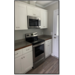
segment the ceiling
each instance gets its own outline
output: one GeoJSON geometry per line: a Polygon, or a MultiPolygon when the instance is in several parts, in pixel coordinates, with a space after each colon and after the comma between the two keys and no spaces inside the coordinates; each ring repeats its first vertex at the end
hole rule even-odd
{"type": "MultiPolygon", "coordinates": [[[[32,0],[34,1],[29,0],[27,1],[23,1],[27,3],[33,4],[39,7],[44,8],[48,6],[57,2],[58,1],[42,1],[34,0],[36,1],[32,0]]],[[[23,0],[21,0],[21,1],[22,1],[23,0]]]]}
{"type": "Polygon", "coordinates": [[[51,1],[37,1],[35,2],[41,5],[48,5],[46,4],[53,2],[51,1]]]}

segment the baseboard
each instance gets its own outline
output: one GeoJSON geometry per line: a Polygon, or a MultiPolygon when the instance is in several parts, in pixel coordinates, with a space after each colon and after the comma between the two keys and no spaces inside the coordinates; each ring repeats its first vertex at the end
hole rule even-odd
{"type": "Polygon", "coordinates": [[[50,55],[53,56],[59,59],[60,58],[52,54],[50,55]]]}

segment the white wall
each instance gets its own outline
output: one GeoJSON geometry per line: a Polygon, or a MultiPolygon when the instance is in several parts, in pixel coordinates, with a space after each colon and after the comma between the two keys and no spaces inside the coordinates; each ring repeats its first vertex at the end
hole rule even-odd
{"type": "Polygon", "coordinates": [[[58,9],[58,3],[59,2],[55,3],[45,8],[47,11],[48,9],[48,28],[46,29],[44,29],[44,34],[47,35],[51,35],[51,33],[53,30],[53,11],[56,9],[58,9]]]}
{"type": "Polygon", "coordinates": [[[36,32],[39,34],[37,35],[42,35],[43,34],[43,30],[39,29],[29,29],[27,30],[15,30],[15,39],[14,37],[15,40],[24,39],[25,37],[26,32],[27,33],[31,33],[36,32]]]}

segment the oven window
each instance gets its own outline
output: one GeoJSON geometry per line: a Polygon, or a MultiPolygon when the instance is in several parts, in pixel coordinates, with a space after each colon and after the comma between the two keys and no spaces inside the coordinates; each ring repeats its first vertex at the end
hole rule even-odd
{"type": "Polygon", "coordinates": [[[42,54],[43,52],[44,54],[44,44],[40,45],[36,47],[35,48],[35,57],[36,57],[42,54]]]}

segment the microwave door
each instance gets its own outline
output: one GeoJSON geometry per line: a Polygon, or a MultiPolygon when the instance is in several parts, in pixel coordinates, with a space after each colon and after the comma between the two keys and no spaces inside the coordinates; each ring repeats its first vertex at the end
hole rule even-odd
{"type": "Polygon", "coordinates": [[[35,20],[33,19],[29,19],[29,26],[35,26],[35,20]]]}
{"type": "Polygon", "coordinates": [[[40,22],[39,24],[39,19],[38,19],[35,17],[29,17],[28,15],[28,28],[31,29],[35,29],[39,28],[40,22]]]}
{"type": "Polygon", "coordinates": [[[40,23],[39,19],[36,19],[35,21],[35,25],[34,25],[36,29],[39,29],[40,23]]]}

